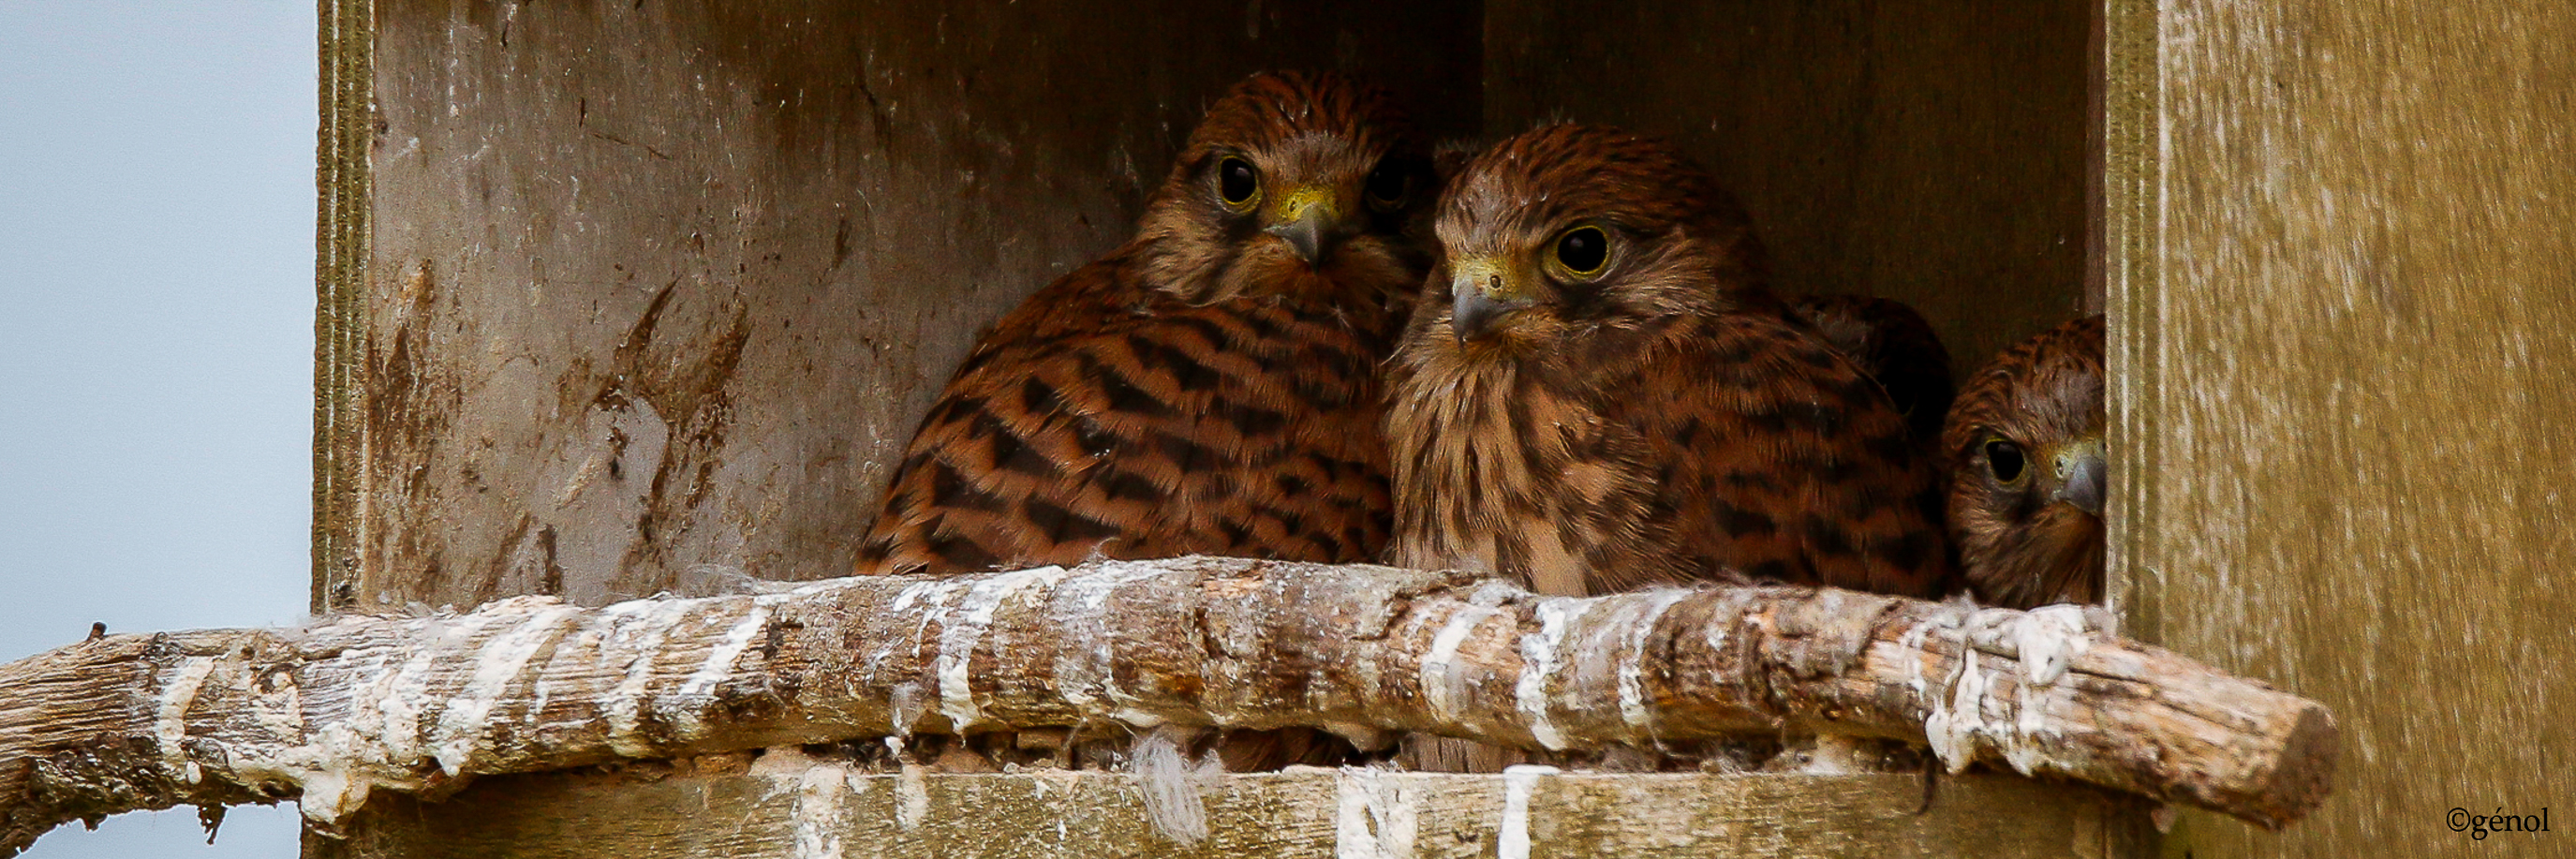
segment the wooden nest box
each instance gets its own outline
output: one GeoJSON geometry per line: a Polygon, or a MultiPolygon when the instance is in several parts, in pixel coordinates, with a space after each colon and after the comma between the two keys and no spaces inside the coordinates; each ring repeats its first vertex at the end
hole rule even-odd
{"type": "MultiPolygon", "coordinates": [[[[2457,607],[2386,619],[2411,584],[2353,585],[2352,560],[2396,556],[2392,525],[2364,524],[2421,480],[2383,434],[2436,427],[2428,412],[2496,415],[2460,451],[2555,451],[2456,495],[2466,522],[2483,493],[2566,483],[2576,452],[2527,416],[2568,410],[2496,393],[2572,367],[2568,302],[2536,298],[2569,282],[2567,231],[2538,245],[2433,242],[2424,228],[2486,229],[2425,199],[2521,200],[2530,223],[2574,221],[2564,125],[2484,124],[2408,155],[2382,142],[2454,111],[2523,109],[2493,86],[2408,102],[2332,56],[2334,47],[2416,39],[2409,63],[2476,71],[2568,104],[2568,52],[2537,48],[2576,17],[2561,10],[2462,13],[2481,36],[2363,15],[2124,0],[2031,4],[1430,2],[607,3],[325,0],[314,603],[317,613],[476,605],[525,594],[591,607],[663,593],[717,595],[739,576],[806,581],[845,575],[895,455],[980,327],[1062,272],[1120,243],[1207,101],[1255,69],[1339,69],[1388,85],[1437,137],[1499,136],[1557,117],[1629,126],[1679,141],[1739,195],[1774,254],[1781,292],[1863,292],[1906,300],[1934,322],[1964,372],[2009,343],[2081,311],[2111,314],[2112,589],[2131,635],[2314,695],[2358,723],[2365,750],[2409,720],[2495,741],[2540,710],[2398,715],[2349,678],[2362,659],[2419,669],[2451,646],[2457,607]],[[2526,355],[2503,385],[2456,383],[2493,369],[2440,358],[2498,329],[2526,355]],[[2556,152],[2498,184],[2444,166],[2509,152],[2556,152]],[[2343,647],[2334,620],[2380,623],[2376,651],[2343,647]],[[2336,392],[2370,382],[2423,399],[2401,404],[2336,392]]],[[[437,802],[386,794],[307,850],[312,856],[1399,855],[2151,855],[2159,838],[2148,802],[2086,787],[1980,774],[1945,781],[1928,807],[1920,780],[1903,775],[1423,775],[1322,771],[1224,777],[1205,793],[1205,840],[1173,841],[1146,825],[1138,789],[1114,774],[868,775],[780,751],[483,779],[437,802]]],[[[2545,800],[2533,767],[2463,759],[2404,776],[2424,797],[2331,805],[2290,836],[2322,854],[2386,843],[2381,818],[2437,823],[2441,805],[2545,800]]],[[[2270,853],[2275,837],[2194,812],[2175,836],[2204,856],[2270,853]]],[[[2441,558],[2508,572],[2518,560],[2435,540],[2441,558]]],[[[2567,642],[2566,629],[2517,619],[2514,636],[2567,642]]],[[[2397,65],[2396,52],[2350,47],[2345,63],[2397,65]]],[[[2457,600],[2501,602],[2504,573],[2457,600]]],[[[2576,555],[2564,530],[2524,535],[2576,555]]]]}

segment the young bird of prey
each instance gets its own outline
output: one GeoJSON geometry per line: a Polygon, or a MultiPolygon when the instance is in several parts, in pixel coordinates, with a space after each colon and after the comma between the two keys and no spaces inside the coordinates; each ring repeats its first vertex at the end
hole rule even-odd
{"type": "Polygon", "coordinates": [[[1391,365],[1388,428],[1396,493],[1395,564],[1518,575],[1543,594],[1596,594],[1661,582],[1758,580],[1825,584],[1921,597],[1941,597],[1953,583],[1933,465],[1922,460],[1888,394],[1765,287],[1762,252],[1741,209],[1709,176],[1663,142],[1607,128],[1558,124],[1514,137],[1470,161],[1451,182],[1434,221],[1443,251],[1391,365]]]}
{"type": "MultiPolygon", "coordinates": [[[[1133,241],[1033,294],[980,338],[916,432],[858,557],[859,574],[940,574],[1204,553],[1319,562],[1370,562],[1382,553],[1390,526],[1379,369],[1427,268],[1428,212],[1436,190],[1429,149],[1383,91],[1330,75],[1260,74],[1239,84],[1213,106],[1150,201],[1133,241]]],[[[1230,770],[1347,761],[1351,747],[1312,730],[1231,732],[1216,747],[1230,770]]]]}
{"type": "Polygon", "coordinates": [[[1436,191],[1427,148],[1383,91],[1331,75],[1255,74],[1213,105],[1152,197],[1133,241],[1033,294],[980,338],[913,438],[857,561],[859,573],[934,574],[1202,553],[1322,562],[1375,561],[1389,532],[1383,441],[1373,432],[1384,403],[1377,371],[1427,266],[1427,211],[1436,191]]]}
{"type": "Polygon", "coordinates": [[[1941,442],[1950,459],[1949,517],[1965,576],[1981,602],[2013,608],[2100,601],[2104,597],[2105,539],[2101,515],[2107,484],[2104,442],[2105,317],[2094,315],[2070,321],[2004,351],[1967,381],[1949,416],[1941,442]]]}
{"type": "Polygon", "coordinates": [[[1817,329],[1824,339],[1879,383],[1906,420],[1909,433],[1923,453],[1938,462],[1938,439],[1955,393],[1949,355],[1930,324],[1912,307],[1894,299],[1859,295],[1808,295],[1795,301],[1792,308],[1817,329]]]}

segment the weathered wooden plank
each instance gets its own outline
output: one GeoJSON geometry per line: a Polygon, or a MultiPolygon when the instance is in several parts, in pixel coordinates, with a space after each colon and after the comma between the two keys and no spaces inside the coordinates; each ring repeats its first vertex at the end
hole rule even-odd
{"type": "Polygon", "coordinates": [[[859,577],[753,596],[633,601],[595,610],[524,596],[457,616],[331,619],[305,628],[105,637],[0,667],[0,687],[30,690],[0,700],[0,849],[27,841],[64,820],[179,802],[223,804],[254,796],[298,796],[308,820],[333,827],[381,790],[441,796],[480,776],[864,737],[1087,725],[1329,728],[1364,744],[1411,731],[1545,750],[1646,747],[1773,731],[1886,737],[1928,745],[1956,773],[1979,761],[2213,808],[2276,827],[2322,801],[2336,760],[2332,719],[2317,705],[2102,632],[2071,606],[2020,612],[1797,587],[1702,587],[1583,598],[1547,597],[1456,573],[1184,557],[945,578],[859,577]]]}
{"type": "Polygon", "coordinates": [[[375,139],[373,4],[370,0],[322,0],[318,10],[319,133],[317,161],[315,364],[313,433],[312,614],[326,613],[355,593],[361,512],[359,482],[364,459],[360,392],[369,247],[373,218],[371,142],[375,139]]]}
{"type": "Polygon", "coordinates": [[[1155,828],[1139,782],[1124,774],[1062,771],[907,777],[815,761],[789,751],[793,763],[752,762],[748,771],[554,774],[510,777],[504,790],[469,790],[425,814],[410,813],[409,800],[385,809],[351,848],[359,854],[398,844],[413,859],[559,857],[730,859],[852,857],[1343,857],[1350,859],[1591,856],[1656,857],[1895,857],[1977,855],[2044,857],[2146,856],[2152,839],[2140,801],[2081,787],[1984,774],[1946,780],[1927,808],[1922,778],[1910,775],[1668,774],[1459,775],[1311,769],[1227,777],[1203,794],[1209,838],[1186,843],[1155,828]]]}
{"type": "Polygon", "coordinates": [[[2140,635],[2315,694],[2343,719],[2354,769],[2372,772],[2280,838],[2206,815],[2186,815],[2176,839],[2198,856],[2571,855],[2568,835],[2499,833],[2480,839],[2451,827],[2450,812],[2527,815],[2568,806],[2576,756],[2575,590],[2565,586],[2576,543],[2576,296],[2576,38],[2576,5],[2486,0],[2434,3],[2123,2],[2112,5],[2118,28],[2137,33],[2114,79],[2149,134],[2131,194],[2136,275],[2114,303],[2113,351],[2116,550],[2136,581],[2130,602],[2140,635]]]}

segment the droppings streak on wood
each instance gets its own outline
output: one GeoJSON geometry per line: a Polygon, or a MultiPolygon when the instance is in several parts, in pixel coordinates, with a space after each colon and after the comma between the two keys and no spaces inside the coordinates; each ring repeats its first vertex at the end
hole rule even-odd
{"type": "Polygon", "coordinates": [[[1548,683],[1559,669],[1558,655],[1567,627],[1572,620],[1581,616],[1593,603],[1550,598],[1540,602],[1535,610],[1542,624],[1540,632],[1523,635],[1520,640],[1523,663],[1515,688],[1518,707],[1533,738],[1548,749],[1560,750],[1566,747],[1566,740],[1550,717],[1548,683]]]}
{"type": "Polygon", "coordinates": [[[1379,845],[1370,812],[1372,798],[1367,787],[1361,784],[1361,780],[1368,777],[1356,772],[1345,772],[1336,780],[1335,859],[1380,859],[1390,854],[1379,845]]]}
{"type": "Polygon", "coordinates": [[[1963,648],[1959,672],[1949,685],[1950,694],[1945,706],[1936,706],[1925,720],[1925,730],[1929,746],[1953,775],[1961,773],[1974,761],[1973,739],[1982,729],[1980,709],[1985,698],[1986,677],[1978,668],[1978,652],[1972,648],[1963,648]]]}
{"type": "Polygon", "coordinates": [[[1531,796],[1540,777],[1555,775],[1560,772],[1556,767],[1539,765],[1516,765],[1504,769],[1506,797],[1497,836],[1497,859],[1528,859],[1532,843],[1529,824],[1531,796]]]}
{"type": "MultiPolygon", "coordinates": [[[[1959,612],[1956,623],[1941,625],[1955,630],[1964,668],[1952,682],[1945,707],[1936,707],[1925,719],[1925,730],[1931,746],[1954,773],[1963,770],[1981,739],[2017,771],[2030,776],[2053,770],[2046,750],[2062,732],[2048,714],[2051,687],[2064,680],[2072,661],[2092,648],[2095,623],[2084,607],[2060,604],[2026,612],[1992,608],[1959,612]],[[2010,676],[2012,695],[1999,698],[1995,679],[1974,669],[1981,652],[2012,657],[2020,669],[2010,676]]],[[[1907,640],[1915,640],[1931,624],[1919,624],[1907,633],[1907,640]]],[[[1915,684],[1920,685],[1919,663],[1915,663],[1915,684]]]]}
{"type": "Polygon", "coordinates": [[[941,644],[936,666],[943,714],[948,717],[952,730],[963,730],[984,720],[969,675],[973,653],[992,623],[995,612],[1007,600],[1032,587],[1051,597],[1054,586],[1070,574],[1064,568],[1053,566],[1004,574],[978,582],[968,589],[961,603],[941,612],[941,644]],[[956,616],[962,609],[963,619],[956,616]]]}
{"type": "Polygon", "coordinates": [[[1111,561],[1101,563],[1089,574],[1056,591],[1056,613],[1069,619],[1064,630],[1065,647],[1060,648],[1053,669],[1059,695],[1088,717],[1119,721],[1140,729],[1158,727],[1166,720],[1137,706],[1141,701],[1118,686],[1112,666],[1115,648],[1104,616],[1111,596],[1120,590],[1165,575],[1165,570],[1149,564],[1111,561]]]}
{"type": "Polygon", "coordinates": [[[788,815],[792,855],[798,859],[840,859],[844,854],[842,813],[855,773],[848,765],[820,760],[791,745],[768,749],[752,764],[751,773],[795,793],[788,815]]]}
{"type": "Polygon", "coordinates": [[[2028,612],[2014,621],[2017,647],[2027,679],[2036,684],[2045,685],[2055,683],[2064,673],[2071,660],[2090,647],[2091,641],[2082,607],[2071,605],[2044,606],[2028,612]]]}
{"type": "Polygon", "coordinates": [[[641,733],[643,711],[664,642],[674,627],[690,615],[693,606],[683,601],[634,600],[605,608],[614,631],[602,645],[603,659],[620,652],[631,654],[624,675],[605,701],[604,716],[609,728],[609,742],[614,752],[627,757],[647,757],[654,747],[641,733]]]}
{"type": "Polygon", "coordinates": [[[1408,859],[1416,855],[1420,815],[1415,791],[1406,788],[1403,775],[1378,769],[1344,768],[1336,776],[1335,859],[1408,859]]]}
{"type": "Polygon", "coordinates": [[[704,732],[703,705],[718,684],[733,677],[735,662],[764,631],[770,615],[770,607],[764,602],[775,597],[763,597],[756,600],[744,615],[709,652],[708,656],[682,684],[674,695],[675,711],[670,714],[675,739],[685,741],[698,738],[704,732]]]}
{"type": "Polygon", "coordinates": [[[1624,721],[1638,733],[1653,736],[1654,719],[1643,681],[1649,643],[1666,613],[1691,592],[1679,589],[1657,589],[1649,592],[1651,600],[1629,629],[1621,650],[1611,657],[1616,660],[1620,710],[1624,721]]]}
{"type": "MultiPolygon", "coordinates": [[[[1696,588],[1592,598],[1544,597],[1460,575],[1384,568],[1188,558],[934,580],[857,577],[761,595],[628,602],[596,610],[520,598],[457,617],[339,618],[290,633],[233,630],[101,638],[0,667],[0,681],[27,692],[12,711],[102,713],[67,732],[58,718],[0,729],[0,811],[0,843],[111,807],[139,808],[163,795],[114,789],[142,778],[183,785],[215,802],[240,801],[215,790],[301,791],[306,817],[326,829],[378,790],[443,794],[480,775],[576,768],[632,757],[685,756],[977,725],[1012,730],[1060,729],[1112,719],[1138,726],[1326,726],[1345,733],[1428,732],[1526,749],[1689,742],[1749,731],[1817,731],[1928,742],[1952,769],[1983,761],[2224,810],[2272,827],[2304,815],[2325,797],[2335,760],[2332,716],[2316,704],[2099,631],[2086,614],[2018,612],[1777,588],[1696,588]],[[29,766],[112,744],[135,750],[149,772],[98,776],[29,766]],[[1869,609],[1858,634],[1823,609],[1832,604],[1869,609]]],[[[915,773],[901,808],[915,826],[931,801],[915,773]]],[[[1400,805],[1367,805],[1384,847],[1400,805]]]]}
{"type": "Polygon", "coordinates": [[[1480,606],[1470,606],[1452,614],[1436,635],[1419,671],[1419,681],[1430,711],[1439,718],[1450,721],[1459,718],[1466,693],[1463,673],[1454,671],[1452,666],[1461,645],[1478,626],[1492,619],[1510,617],[1505,612],[1480,606]]]}
{"type": "Polygon", "coordinates": [[[897,782],[897,826],[904,831],[912,831],[918,829],[928,815],[930,798],[928,789],[926,768],[918,764],[907,762],[902,765],[897,782]]]}
{"type": "Polygon", "coordinates": [[[292,670],[279,670],[254,679],[253,712],[252,719],[265,734],[284,743],[298,743],[305,736],[304,703],[301,688],[292,670]]]}
{"type": "MultiPolygon", "coordinates": [[[[506,616],[497,612],[469,614],[451,619],[438,616],[416,622],[430,645],[415,648],[399,669],[384,677],[374,698],[381,716],[376,735],[391,761],[423,758],[422,715],[435,706],[428,691],[439,657],[455,655],[444,651],[445,642],[468,642],[487,625],[506,616]]],[[[367,726],[359,725],[362,735],[367,726]]]]}
{"type": "MultiPolygon", "coordinates": [[[[1900,647],[1907,651],[1921,651],[1930,634],[1937,629],[1957,629],[1966,615],[1966,609],[1958,608],[1934,613],[1926,619],[1910,625],[1900,638],[1900,647]]],[[[1926,696],[1928,692],[1921,659],[1908,659],[1905,664],[1907,688],[1917,696],[1926,696]]],[[[1935,698],[1936,709],[1939,704],[1935,698]]]]}
{"type": "Polygon", "coordinates": [[[202,778],[201,768],[187,756],[185,740],[186,716],[206,678],[216,666],[217,660],[212,657],[188,657],[160,697],[156,729],[165,766],[174,772],[181,773],[183,782],[194,783],[202,778]]]}
{"type": "MultiPolygon", "coordinates": [[[[438,718],[432,753],[443,772],[451,776],[461,773],[479,745],[494,707],[525,671],[527,662],[559,632],[558,626],[581,611],[577,606],[552,605],[533,614],[508,631],[490,639],[481,648],[472,677],[459,694],[449,700],[438,718]]],[[[556,602],[552,597],[524,597],[531,605],[556,602]]]]}

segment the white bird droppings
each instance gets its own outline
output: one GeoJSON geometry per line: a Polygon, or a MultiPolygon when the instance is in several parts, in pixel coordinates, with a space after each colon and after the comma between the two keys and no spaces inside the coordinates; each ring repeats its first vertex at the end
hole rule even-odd
{"type": "Polygon", "coordinates": [[[1517,705],[1534,738],[1549,750],[1565,749],[1566,741],[1550,719],[1547,686],[1559,667],[1557,659],[1568,626],[1591,606],[1595,601],[1566,598],[1552,598],[1540,602],[1536,608],[1542,631],[1521,637],[1522,667],[1515,689],[1517,705]]]}
{"type": "Polygon", "coordinates": [[[984,579],[972,586],[958,604],[943,611],[940,650],[935,662],[942,713],[949,719],[953,730],[962,730],[982,720],[982,713],[971,686],[969,672],[972,654],[989,628],[997,610],[1007,599],[1032,586],[1051,588],[1071,574],[1061,567],[1052,566],[1007,573],[984,579]]]}
{"type": "Polygon", "coordinates": [[[1419,678],[1426,703],[1434,716],[1443,721],[1455,720],[1466,695],[1465,680],[1454,671],[1454,660],[1461,646],[1477,626],[1491,619],[1507,616],[1502,612],[1491,608],[1471,606],[1452,615],[1436,635],[1420,667],[1419,678]]]}
{"type": "Polygon", "coordinates": [[[678,706],[672,718],[674,738],[681,740],[695,739],[703,730],[700,705],[703,699],[711,699],[714,687],[733,676],[733,664],[765,630],[771,609],[757,599],[755,604],[727,633],[724,639],[710,649],[708,657],[681,685],[673,696],[678,706]]]}
{"type": "Polygon", "coordinates": [[[184,773],[183,782],[191,784],[197,783],[202,775],[200,767],[187,755],[185,747],[185,718],[204,681],[218,663],[215,657],[198,656],[188,658],[159,698],[155,732],[165,767],[173,772],[184,773]]]}
{"type": "Polygon", "coordinates": [[[641,735],[642,707],[648,693],[661,646],[673,627],[687,617],[693,607],[688,601],[663,601],[637,600],[610,606],[605,612],[612,617],[613,632],[600,647],[605,658],[614,644],[633,653],[624,677],[611,693],[604,707],[611,749],[625,757],[648,757],[652,747],[641,735]]]}
{"type": "Polygon", "coordinates": [[[1527,859],[1531,846],[1529,827],[1529,806],[1532,793],[1539,777],[1560,773],[1556,767],[1539,765],[1515,765],[1506,768],[1503,774],[1506,787],[1506,798],[1497,838],[1497,859],[1527,859]]]}
{"type": "Polygon", "coordinates": [[[846,765],[818,759],[791,745],[766,749],[750,768],[750,773],[784,787],[792,785],[796,793],[789,814],[793,856],[799,859],[841,859],[844,852],[841,827],[845,795],[849,793],[854,772],[846,765]]]}
{"type": "Polygon", "coordinates": [[[898,827],[904,831],[916,830],[927,817],[930,797],[927,788],[926,767],[908,761],[902,764],[897,780],[897,800],[896,807],[898,827]]]}
{"type": "Polygon", "coordinates": [[[1344,768],[1336,781],[1336,859],[1411,859],[1415,854],[1419,825],[1415,794],[1402,783],[1403,776],[1375,769],[1344,768]]]}
{"type": "Polygon", "coordinates": [[[2092,643],[2082,607],[2073,605],[2052,605],[2030,611],[2016,621],[2015,638],[2024,676],[2031,683],[2045,686],[2056,682],[2064,673],[2072,659],[2088,650],[2092,643]]]}
{"type": "Polygon", "coordinates": [[[1614,654],[1619,701],[1623,720],[1640,735],[1651,736],[1654,729],[1654,716],[1643,683],[1646,650],[1655,628],[1672,606],[1690,595],[1691,591],[1675,588],[1661,588],[1651,593],[1640,616],[1631,624],[1622,648],[1614,654]]]}
{"type": "Polygon", "coordinates": [[[453,777],[464,769],[486,732],[489,714],[512,683],[522,674],[528,661],[555,636],[564,620],[582,611],[576,606],[556,605],[535,612],[509,631],[491,638],[479,649],[474,672],[462,690],[448,701],[437,723],[430,748],[442,771],[453,777]]]}
{"type": "Polygon", "coordinates": [[[1925,729],[1928,743],[1951,774],[1963,773],[1973,759],[1973,737],[1982,729],[1980,709],[1985,689],[1984,676],[1977,666],[1977,651],[1963,645],[1962,665],[1958,679],[1952,683],[1951,696],[1947,706],[1942,706],[1937,699],[1932,714],[1927,718],[1925,729]]]}

